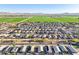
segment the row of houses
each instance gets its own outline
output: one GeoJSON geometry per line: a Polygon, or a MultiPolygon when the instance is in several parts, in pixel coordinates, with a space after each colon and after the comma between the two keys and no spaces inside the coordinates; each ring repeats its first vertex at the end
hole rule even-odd
{"type": "Polygon", "coordinates": [[[64,45],[52,46],[43,45],[39,46],[40,45],[36,46],[26,45],[21,46],[23,45],[19,46],[1,46],[0,49],[0,54],[3,55],[13,55],[11,54],[18,55],[72,55],[77,54],[77,50],[72,46],[69,45],[63,46],[64,45]]]}

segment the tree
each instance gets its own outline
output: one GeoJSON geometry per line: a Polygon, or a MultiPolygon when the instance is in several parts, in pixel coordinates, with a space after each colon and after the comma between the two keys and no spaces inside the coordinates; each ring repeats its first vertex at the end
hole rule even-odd
{"type": "Polygon", "coordinates": [[[32,37],[31,33],[28,37],[28,38],[32,38],[32,37]]]}
{"type": "Polygon", "coordinates": [[[73,39],[70,41],[75,42],[79,42],[79,39],[73,39]]]}

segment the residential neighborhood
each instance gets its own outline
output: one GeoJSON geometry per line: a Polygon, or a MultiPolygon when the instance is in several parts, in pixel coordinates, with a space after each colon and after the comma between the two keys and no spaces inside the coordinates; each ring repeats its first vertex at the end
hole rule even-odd
{"type": "MultiPolygon", "coordinates": [[[[0,55],[79,55],[79,4],[1,4],[0,7],[0,55]]],[[[57,57],[60,59],[62,58],[57,57]]],[[[24,57],[20,58],[22,59],[24,57]]],[[[7,2],[9,2],[8,0],[7,2]]],[[[28,59],[27,57],[26,59],[28,59]]]]}
{"type": "Polygon", "coordinates": [[[41,38],[56,39],[63,39],[61,40],[65,39],[69,40],[74,39],[74,38],[79,39],[79,23],[59,23],[53,22],[51,23],[21,23],[14,25],[13,26],[12,25],[7,24],[9,25],[0,25],[0,26],[4,26],[6,27],[2,27],[0,30],[0,38],[4,38],[5,40],[5,38],[12,39],[28,39],[33,38],[31,39],[36,38],[41,38]],[[11,25],[13,27],[12,29],[11,27],[11,25]]]}
{"type": "Polygon", "coordinates": [[[79,42],[73,42],[74,39],[79,39],[79,23],[62,23],[52,22],[48,23],[44,22],[46,23],[42,23],[36,22],[37,23],[30,22],[26,23],[28,22],[21,22],[23,23],[18,23],[14,25],[15,24],[7,23],[2,23],[0,26],[0,45],[1,45],[0,47],[1,51],[0,49],[0,54],[4,54],[6,55],[11,54],[20,55],[18,54],[23,55],[71,55],[78,54],[78,51],[73,47],[72,49],[72,46],[79,46],[77,45],[79,42]]]}

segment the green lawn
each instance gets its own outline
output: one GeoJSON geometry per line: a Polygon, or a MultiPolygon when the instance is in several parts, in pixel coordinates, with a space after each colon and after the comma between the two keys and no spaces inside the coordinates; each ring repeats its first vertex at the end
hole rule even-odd
{"type": "Polygon", "coordinates": [[[22,22],[20,21],[24,22],[22,21],[27,22],[79,22],[79,18],[74,16],[75,17],[71,16],[59,17],[56,18],[54,17],[55,18],[43,16],[34,16],[30,18],[0,18],[0,22],[22,22]]]}

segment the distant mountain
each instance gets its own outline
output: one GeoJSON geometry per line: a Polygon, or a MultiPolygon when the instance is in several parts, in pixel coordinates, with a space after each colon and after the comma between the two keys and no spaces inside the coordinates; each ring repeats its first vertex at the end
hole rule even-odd
{"type": "Polygon", "coordinates": [[[66,13],[54,14],[50,14],[38,13],[17,13],[5,12],[0,12],[0,17],[25,17],[38,16],[46,16],[53,17],[57,17],[70,16],[79,16],[79,13],[66,13]]]}
{"type": "Polygon", "coordinates": [[[64,15],[79,15],[79,13],[64,13],[64,15]]]}
{"type": "Polygon", "coordinates": [[[0,12],[0,15],[9,15],[7,14],[12,15],[27,15],[30,14],[28,15],[33,14],[36,15],[34,14],[39,14],[39,15],[44,13],[16,13],[4,12],[0,12]]]}

